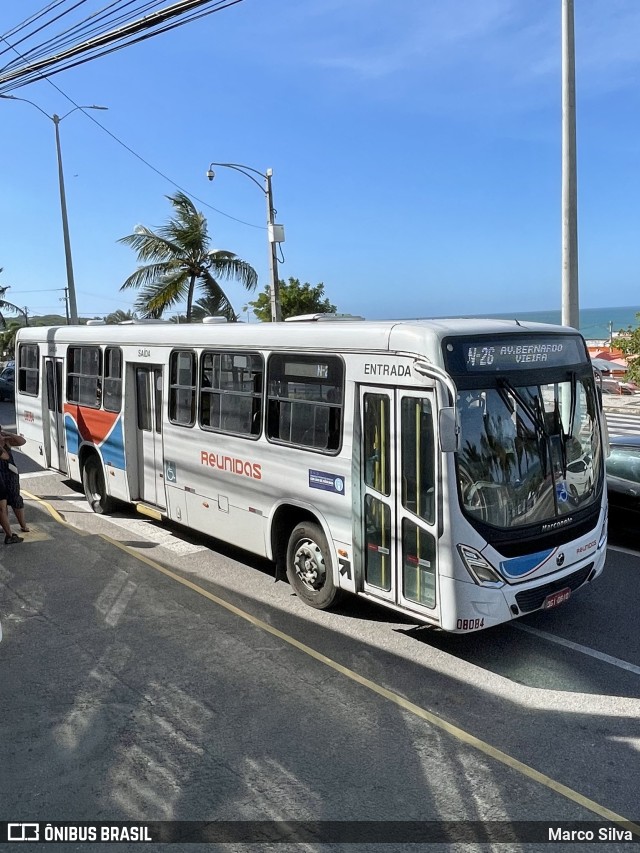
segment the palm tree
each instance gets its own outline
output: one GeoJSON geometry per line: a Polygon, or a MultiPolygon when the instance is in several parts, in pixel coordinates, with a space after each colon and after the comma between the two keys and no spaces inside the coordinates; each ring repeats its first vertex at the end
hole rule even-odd
{"type": "MultiPolygon", "coordinates": [[[[23,309],[8,301],[4,298],[9,288],[10,290],[10,285],[4,287],[0,286],[0,322],[3,328],[7,329],[5,317],[2,309],[9,309],[22,315],[25,319],[25,325],[28,325],[28,317],[27,312],[23,309]]],[[[1,274],[4,268],[0,268],[0,272],[1,274]]]]}
{"type": "Polygon", "coordinates": [[[125,311],[121,309],[117,309],[116,311],[111,313],[105,317],[105,324],[116,324],[131,320],[137,319],[136,313],[129,310],[125,311]]]}
{"type": "Polygon", "coordinates": [[[196,301],[192,310],[192,320],[200,321],[207,316],[224,316],[230,322],[236,322],[238,317],[234,310],[229,308],[224,303],[226,299],[217,292],[212,294],[208,294],[196,301]]]}
{"type": "Polygon", "coordinates": [[[15,340],[17,332],[22,326],[19,322],[11,321],[7,327],[5,324],[5,331],[0,332],[0,348],[2,352],[1,355],[11,355],[12,358],[15,350],[15,340]]]}
{"type": "Polygon", "coordinates": [[[206,219],[195,207],[192,201],[181,191],[167,197],[176,212],[166,225],[154,231],[142,225],[135,226],[134,233],[118,240],[136,250],[140,263],[148,262],[128,277],[120,289],[139,288],[140,293],[135,307],[146,317],[160,317],[164,310],[178,303],[186,301],[186,320],[191,323],[194,292],[197,282],[208,296],[215,296],[219,301],[218,313],[235,317],[233,308],[217,279],[237,279],[248,290],[254,290],[257,284],[257,274],[253,267],[230,252],[223,250],[211,250],[206,219]]]}
{"type": "MultiPolygon", "coordinates": [[[[208,316],[222,316],[226,318],[228,322],[237,322],[238,318],[235,312],[228,304],[225,297],[220,295],[220,293],[215,293],[217,294],[204,296],[193,304],[191,316],[192,322],[199,322],[208,316]]],[[[169,319],[174,323],[187,323],[186,315],[182,314],[176,314],[169,319]]]]}

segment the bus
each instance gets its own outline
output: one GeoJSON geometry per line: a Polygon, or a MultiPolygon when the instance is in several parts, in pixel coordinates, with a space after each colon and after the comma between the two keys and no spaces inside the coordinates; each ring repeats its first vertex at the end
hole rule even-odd
{"type": "Polygon", "coordinates": [[[603,571],[607,540],[607,499],[604,468],[607,438],[601,403],[585,341],[577,331],[567,327],[489,319],[375,321],[314,315],[278,323],[135,323],[21,328],[16,339],[16,412],[18,432],[27,440],[21,450],[45,467],[83,485],[87,501],[96,513],[107,513],[122,501],[157,519],[167,519],[273,561],[301,600],[317,609],[329,608],[346,593],[354,593],[440,629],[463,634],[561,605],[603,571]]]}

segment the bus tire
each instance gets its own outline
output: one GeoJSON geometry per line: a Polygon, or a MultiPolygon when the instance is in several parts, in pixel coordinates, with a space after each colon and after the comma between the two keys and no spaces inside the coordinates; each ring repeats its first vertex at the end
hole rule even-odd
{"type": "Polygon", "coordinates": [[[86,499],[94,512],[98,514],[106,514],[112,511],[114,507],[114,501],[106,492],[105,480],[104,475],[100,461],[94,456],[90,456],[85,462],[82,473],[82,479],[83,487],[86,499]]]}
{"type": "Polygon", "coordinates": [[[334,584],[331,567],[332,562],[326,537],[318,524],[305,521],[295,527],[289,539],[286,561],[286,571],[289,582],[298,597],[307,604],[317,609],[329,609],[340,597],[340,589],[334,584]]]}

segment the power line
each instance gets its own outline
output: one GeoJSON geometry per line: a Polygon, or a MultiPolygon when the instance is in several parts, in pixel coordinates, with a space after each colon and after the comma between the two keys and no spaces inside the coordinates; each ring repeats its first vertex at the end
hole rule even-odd
{"type": "MultiPolygon", "coordinates": [[[[160,5],[166,0],[149,0],[143,5],[123,13],[116,17],[115,16],[123,7],[123,0],[116,0],[106,7],[49,39],[41,44],[27,50],[23,56],[24,61],[28,56],[31,61],[44,55],[48,52],[55,49],[61,49],[68,45],[73,44],[75,39],[82,35],[86,38],[91,35],[104,31],[107,20],[110,26],[126,23],[134,18],[136,14],[144,13],[160,5]],[[98,23],[102,20],[103,24],[98,23]]],[[[4,66],[4,70],[16,65],[19,60],[13,59],[4,66]]],[[[124,4],[125,8],[132,5],[136,0],[128,0],[124,4]]],[[[29,33],[23,40],[30,38],[34,33],[29,33]]],[[[0,54],[7,52],[9,48],[5,48],[0,54]]],[[[21,42],[13,42],[14,47],[21,42]]],[[[49,25],[45,24],[43,28],[49,25]]]]}
{"type": "Polygon", "coordinates": [[[55,292],[58,291],[65,290],[65,288],[46,288],[48,289],[34,290],[30,290],[26,291],[20,290],[20,295],[27,293],[55,292]]]}
{"type": "MultiPolygon", "coordinates": [[[[28,65],[27,69],[17,69],[0,74],[0,86],[5,92],[34,79],[45,77],[122,48],[189,22],[237,4],[244,0],[182,0],[155,13],[106,33],[101,34],[58,54],[28,65]],[[74,56],[90,52],[91,56],[77,62],[69,62],[74,56]],[[134,37],[137,33],[154,28],[154,33],[134,37]],[[194,11],[202,6],[211,7],[196,15],[194,11]],[[115,42],[124,42],[116,47],[107,49],[107,46],[115,42]],[[169,23],[172,19],[177,17],[178,21],[169,23]],[[50,69],[47,73],[43,73],[46,69],[50,69]]],[[[7,39],[2,37],[3,41],[11,47],[7,39]]]]}
{"type": "MultiPolygon", "coordinates": [[[[47,27],[52,23],[60,19],[74,9],[84,4],[88,0],[79,0],[76,4],[69,9],[60,13],[51,21],[42,24],[34,31],[25,35],[11,46],[21,43],[47,27]]],[[[2,40],[6,40],[4,36],[2,40]]]]}
{"type": "Polygon", "coordinates": [[[21,23],[17,25],[11,30],[4,34],[3,38],[8,38],[18,33],[29,25],[42,17],[49,11],[63,4],[67,0],[57,0],[57,2],[52,2],[45,8],[33,14],[21,23]]]}

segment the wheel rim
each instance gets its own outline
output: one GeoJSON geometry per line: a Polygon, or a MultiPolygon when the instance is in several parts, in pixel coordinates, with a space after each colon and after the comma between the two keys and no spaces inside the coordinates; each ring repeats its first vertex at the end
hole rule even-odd
{"type": "Polygon", "coordinates": [[[325,561],[320,548],[316,542],[309,538],[305,538],[298,541],[295,550],[293,560],[296,575],[308,590],[317,591],[323,587],[326,577],[325,561]]]}

